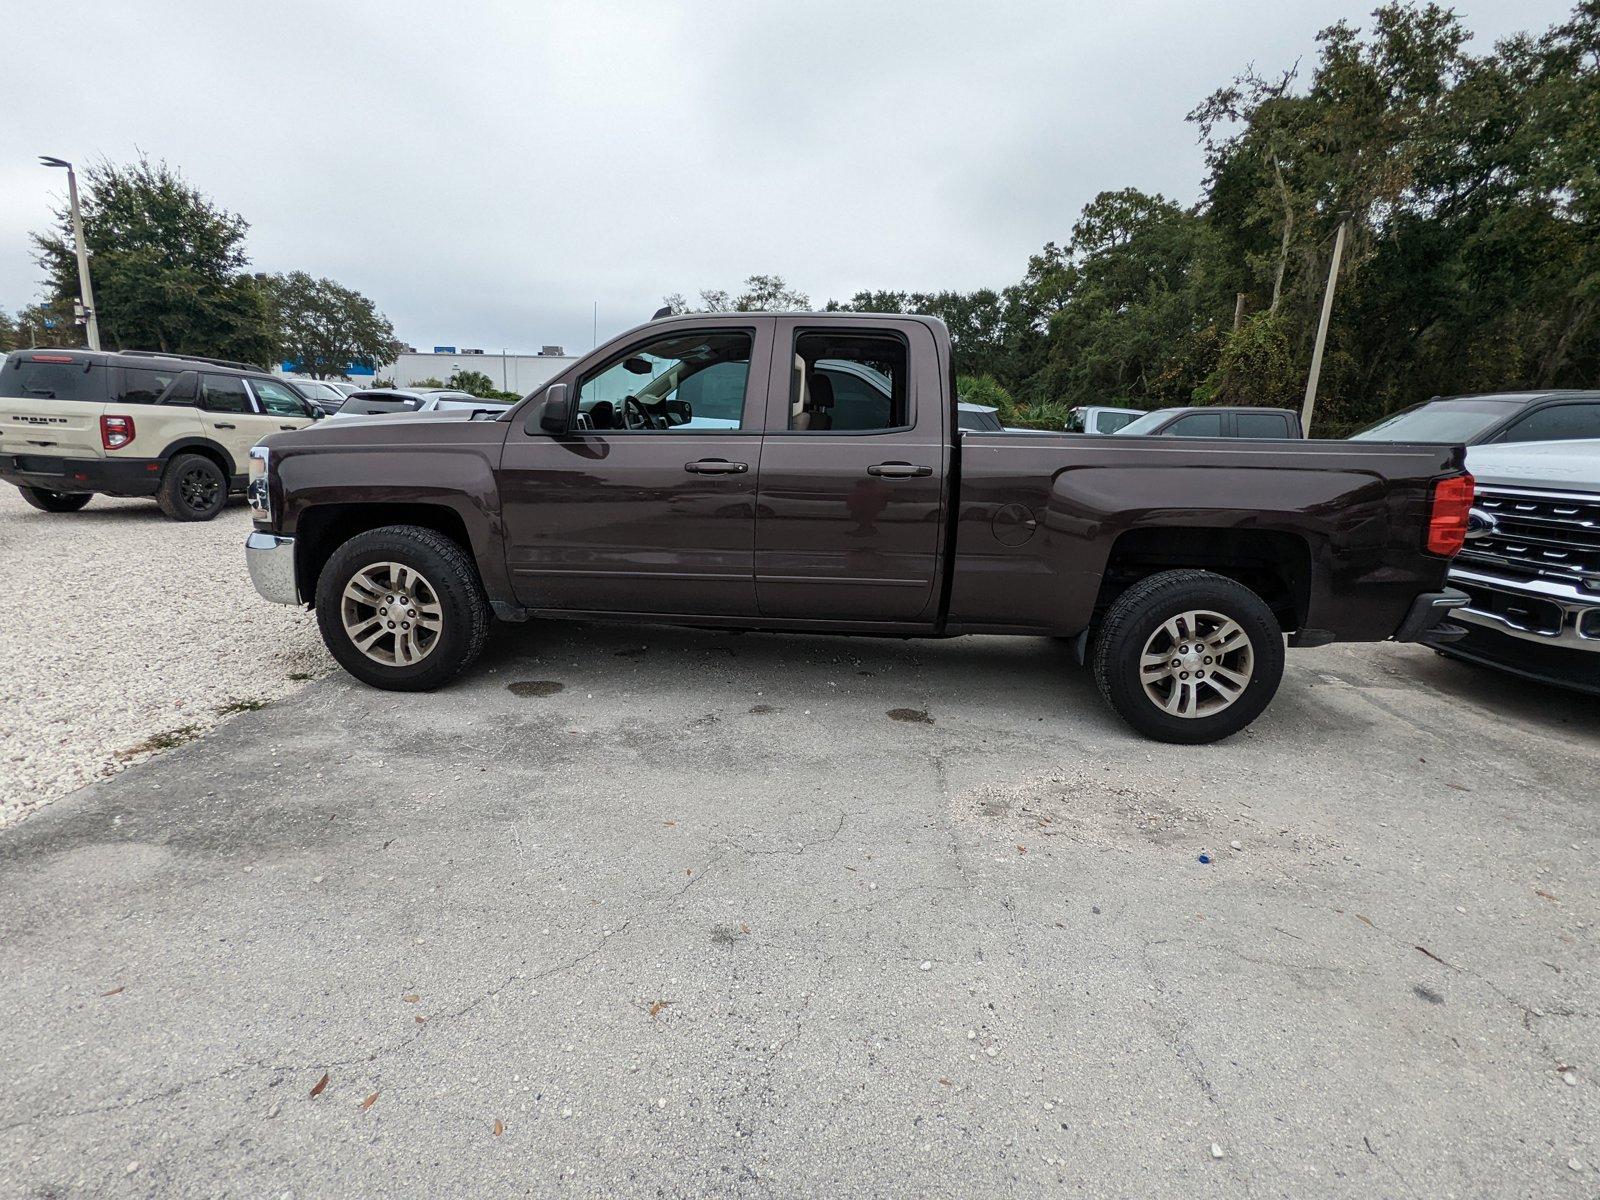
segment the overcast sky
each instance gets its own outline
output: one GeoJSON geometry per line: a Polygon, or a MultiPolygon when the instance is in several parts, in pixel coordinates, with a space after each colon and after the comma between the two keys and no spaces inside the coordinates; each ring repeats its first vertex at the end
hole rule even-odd
{"type": "MultiPolygon", "coordinates": [[[[124,161],[141,151],[174,165],[217,202],[247,218],[254,269],[324,274],[370,295],[406,342],[520,350],[551,343],[587,350],[595,301],[601,338],[647,318],[666,293],[736,285],[752,272],[778,272],[820,304],[863,288],[964,289],[1013,283],[1043,242],[1066,239],[1079,207],[1101,189],[1134,186],[1192,202],[1203,173],[1187,111],[1250,62],[1269,72],[1315,55],[1314,33],[1342,16],[1360,22],[1370,5],[1299,0],[966,3],[903,2],[455,3],[348,0],[240,4],[167,0],[25,5],[8,19],[0,104],[0,308],[14,310],[36,298],[40,279],[26,240],[65,194],[64,175],[34,165],[36,155],[124,161]]],[[[1558,22],[1571,6],[1545,0],[1471,0],[1460,5],[1481,51],[1505,34],[1558,22]]]]}

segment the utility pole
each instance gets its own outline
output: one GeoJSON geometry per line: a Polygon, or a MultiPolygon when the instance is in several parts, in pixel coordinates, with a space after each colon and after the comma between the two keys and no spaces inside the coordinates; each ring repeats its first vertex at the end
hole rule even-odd
{"type": "Polygon", "coordinates": [[[41,163],[48,167],[66,169],[69,183],[70,212],[75,244],[80,286],[80,305],[85,324],[88,349],[97,351],[101,348],[90,274],[88,251],[83,230],[75,173],[70,162],[49,156],[40,156],[41,163]]]}
{"type": "Polygon", "coordinates": [[[1342,219],[1337,230],[1330,268],[1324,295],[1301,416],[1302,427],[1306,437],[1310,436],[1312,414],[1318,386],[1325,344],[1331,317],[1336,282],[1346,235],[1347,220],[1342,219]]]}

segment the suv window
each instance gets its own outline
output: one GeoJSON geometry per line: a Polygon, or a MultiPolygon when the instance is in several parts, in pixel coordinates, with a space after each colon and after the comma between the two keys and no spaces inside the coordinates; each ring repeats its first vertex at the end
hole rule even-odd
{"type": "Polygon", "coordinates": [[[285,385],[272,380],[258,379],[251,379],[250,383],[265,411],[271,415],[302,418],[308,416],[307,403],[285,385]]]}
{"type": "Polygon", "coordinates": [[[1201,437],[1223,437],[1223,416],[1219,413],[1192,413],[1179,418],[1160,432],[1162,436],[1201,437]]]}
{"type": "Polygon", "coordinates": [[[176,369],[123,368],[120,402],[131,404],[156,404],[182,372],[176,369]]]}
{"type": "Polygon", "coordinates": [[[1565,440],[1579,438],[1600,438],[1600,402],[1552,405],[1535,411],[1515,422],[1494,441],[1501,442],[1518,442],[1548,440],[1565,440]]]}
{"type": "Polygon", "coordinates": [[[1290,437],[1288,420],[1282,414],[1266,413],[1236,413],[1235,417],[1237,436],[1245,438],[1259,438],[1286,439],[1290,437]]]}
{"type": "Polygon", "coordinates": [[[12,353],[0,369],[0,397],[102,402],[107,399],[108,376],[106,368],[97,364],[87,364],[59,356],[12,353]]]}
{"type": "Polygon", "coordinates": [[[854,432],[890,430],[909,426],[907,344],[895,335],[838,333],[801,333],[796,339],[791,380],[789,429],[808,432],[854,432]]]}
{"type": "Polygon", "coordinates": [[[208,412],[250,414],[253,410],[243,379],[239,377],[206,374],[201,377],[200,406],[208,412]]]}
{"type": "Polygon", "coordinates": [[[1095,432],[1104,435],[1112,434],[1135,419],[1141,414],[1122,412],[1102,412],[1097,414],[1095,432]]]}
{"type": "Polygon", "coordinates": [[[681,332],[661,337],[631,350],[622,358],[581,381],[578,394],[579,428],[598,430],[628,430],[638,432],[703,432],[709,430],[735,430],[742,427],[752,342],[750,334],[735,329],[700,332],[681,332]]]}

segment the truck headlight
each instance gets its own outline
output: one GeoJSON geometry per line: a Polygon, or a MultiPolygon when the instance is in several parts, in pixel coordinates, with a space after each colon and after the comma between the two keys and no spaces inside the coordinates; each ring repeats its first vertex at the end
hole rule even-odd
{"type": "Polygon", "coordinates": [[[254,446],[249,451],[247,499],[254,520],[258,523],[270,524],[272,517],[270,491],[268,478],[270,457],[270,450],[264,446],[254,446]]]}

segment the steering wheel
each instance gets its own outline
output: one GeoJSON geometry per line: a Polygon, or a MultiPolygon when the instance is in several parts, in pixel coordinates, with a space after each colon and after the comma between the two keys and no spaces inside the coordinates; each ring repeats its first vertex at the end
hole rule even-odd
{"type": "Polygon", "coordinates": [[[624,428],[630,430],[646,430],[655,428],[650,416],[636,396],[632,395],[626,395],[623,400],[621,406],[622,419],[624,428]]]}

